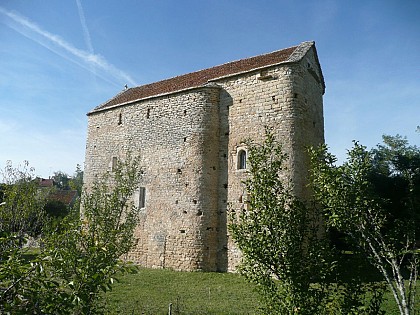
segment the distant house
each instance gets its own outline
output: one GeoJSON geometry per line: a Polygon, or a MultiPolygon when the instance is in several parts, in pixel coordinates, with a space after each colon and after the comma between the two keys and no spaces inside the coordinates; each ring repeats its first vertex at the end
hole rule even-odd
{"type": "Polygon", "coordinates": [[[49,179],[39,178],[39,186],[42,188],[48,188],[48,187],[52,188],[54,186],[54,182],[53,179],[49,179]]]}
{"type": "Polygon", "coordinates": [[[55,201],[60,202],[69,207],[73,206],[76,201],[78,197],[78,192],[75,190],[54,190],[49,194],[48,199],[51,201],[55,201]]]}
{"type": "Polygon", "coordinates": [[[76,201],[78,197],[78,193],[77,190],[71,190],[51,189],[55,187],[55,183],[53,179],[49,179],[39,178],[39,187],[42,189],[46,189],[50,187],[51,191],[48,195],[48,201],[59,202],[63,204],[67,207],[69,207],[73,206],[76,201]]]}

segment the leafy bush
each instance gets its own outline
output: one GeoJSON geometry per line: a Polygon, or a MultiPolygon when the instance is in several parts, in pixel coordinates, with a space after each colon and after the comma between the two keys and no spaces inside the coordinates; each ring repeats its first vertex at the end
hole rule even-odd
{"type": "Polygon", "coordinates": [[[244,183],[247,194],[246,205],[241,209],[232,209],[230,229],[232,236],[244,256],[239,271],[249,281],[255,284],[261,297],[264,314],[381,314],[380,307],[383,294],[383,286],[363,283],[359,277],[355,277],[348,281],[343,281],[337,272],[334,252],[326,238],[321,237],[320,216],[315,207],[302,201],[294,195],[289,182],[285,179],[284,172],[287,155],[283,153],[281,145],[277,143],[272,133],[267,130],[265,142],[261,145],[248,142],[249,161],[248,178],[244,183]]]}
{"type": "Polygon", "coordinates": [[[129,159],[124,163],[119,163],[115,172],[105,174],[86,191],[82,199],[83,221],[75,211],[63,220],[58,228],[48,231],[43,235],[41,252],[36,258],[28,262],[23,259],[25,249],[17,245],[18,238],[14,232],[3,233],[0,244],[3,250],[0,259],[0,313],[11,314],[101,314],[104,310],[100,302],[101,298],[100,292],[110,290],[118,273],[125,272],[136,272],[136,267],[121,261],[120,257],[128,251],[134,243],[133,231],[137,223],[138,211],[131,201],[134,191],[137,187],[140,175],[138,159],[129,159]]]}
{"type": "Polygon", "coordinates": [[[340,166],[336,165],[337,158],[329,153],[326,146],[322,146],[316,150],[312,150],[312,183],[317,201],[323,208],[325,221],[327,228],[334,228],[348,236],[355,248],[368,257],[371,264],[377,268],[387,283],[399,308],[401,314],[410,315],[415,313],[416,282],[418,275],[419,252],[417,245],[420,222],[420,149],[414,146],[409,146],[406,140],[399,137],[384,136],[384,145],[378,146],[376,150],[367,151],[366,147],[355,142],[353,148],[348,151],[348,160],[340,166]],[[404,273],[408,273],[408,286],[404,280],[404,273]]]}

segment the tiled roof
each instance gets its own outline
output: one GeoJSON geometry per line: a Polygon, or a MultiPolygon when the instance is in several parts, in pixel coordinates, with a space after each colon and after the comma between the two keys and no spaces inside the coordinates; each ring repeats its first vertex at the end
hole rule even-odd
{"type": "Polygon", "coordinates": [[[231,62],[210,68],[182,75],[153,83],[127,89],[123,91],[108,101],[96,107],[91,113],[109,108],[117,105],[124,104],[150,97],[179,91],[190,88],[202,86],[210,81],[218,78],[241,73],[268,66],[286,62],[294,62],[301,58],[302,52],[306,52],[307,48],[313,45],[313,42],[303,42],[302,44],[270,53],[231,62]]]}
{"type": "Polygon", "coordinates": [[[54,183],[53,179],[46,179],[43,178],[39,179],[39,186],[42,187],[53,187],[54,183]]]}
{"type": "Polygon", "coordinates": [[[52,200],[61,202],[67,205],[71,205],[75,200],[76,199],[78,194],[76,190],[57,190],[53,192],[52,191],[49,197],[49,200],[52,200]]]}

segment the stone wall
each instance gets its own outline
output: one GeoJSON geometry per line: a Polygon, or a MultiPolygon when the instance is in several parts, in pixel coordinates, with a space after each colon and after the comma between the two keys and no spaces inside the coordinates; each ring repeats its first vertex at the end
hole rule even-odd
{"type": "MultiPolygon", "coordinates": [[[[314,50],[310,49],[303,58],[296,62],[286,63],[214,80],[206,86],[142,100],[137,102],[89,114],[85,169],[85,182],[88,186],[97,174],[111,168],[113,157],[123,159],[129,150],[132,155],[140,155],[145,174],[141,186],[146,188],[146,205],[141,211],[141,221],[136,231],[139,243],[127,258],[148,267],[165,267],[181,270],[233,271],[240,259],[240,253],[229,236],[227,211],[229,207],[239,209],[244,206],[244,181],[247,175],[246,170],[237,169],[238,151],[247,149],[244,142],[248,138],[258,142],[264,140],[264,126],[272,127],[289,155],[289,176],[295,185],[296,194],[307,197],[306,182],[308,160],[305,147],[323,142],[323,124],[322,101],[323,89],[322,78],[314,50]]],[[[133,197],[138,200],[139,194],[133,197]]]]}
{"type": "Polygon", "coordinates": [[[246,171],[237,169],[237,154],[239,150],[246,147],[244,143],[245,139],[251,139],[256,142],[262,142],[264,138],[264,131],[266,126],[273,128],[277,138],[281,142],[289,156],[289,175],[294,184],[295,194],[308,198],[307,183],[307,172],[309,164],[306,148],[310,145],[315,145],[324,142],[323,109],[322,99],[323,87],[320,81],[321,75],[316,67],[314,52],[310,50],[302,62],[281,65],[262,69],[244,74],[215,81],[222,87],[220,99],[220,146],[219,161],[220,165],[219,198],[219,270],[224,271],[233,271],[240,260],[240,253],[229,236],[226,226],[228,221],[227,214],[227,208],[240,209],[244,207],[245,193],[243,182],[246,178],[246,171]],[[313,69],[314,73],[310,74],[309,69],[313,69]]]}
{"type": "Polygon", "coordinates": [[[113,156],[122,160],[129,150],[132,155],[139,155],[145,172],[141,185],[146,188],[146,206],[141,210],[141,221],[135,233],[139,240],[138,245],[127,258],[149,267],[167,267],[183,270],[201,269],[216,270],[216,248],[217,240],[213,231],[217,228],[215,220],[217,197],[218,165],[217,161],[218,147],[218,111],[219,87],[205,87],[186,92],[152,99],[112,110],[97,113],[89,117],[85,172],[89,175],[84,179],[87,186],[94,179],[94,175],[104,171],[103,165],[111,168],[113,156]]]}

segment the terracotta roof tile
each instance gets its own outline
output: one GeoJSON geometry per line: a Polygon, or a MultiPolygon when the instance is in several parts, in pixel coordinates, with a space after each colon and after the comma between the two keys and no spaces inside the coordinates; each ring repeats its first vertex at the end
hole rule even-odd
{"type": "Polygon", "coordinates": [[[298,46],[291,47],[270,53],[248,58],[223,64],[218,66],[182,75],[153,83],[127,89],[123,91],[108,101],[96,107],[91,113],[115,106],[150,97],[182,90],[201,86],[211,80],[218,78],[252,70],[289,61],[294,61],[292,56],[298,46]]]}
{"type": "Polygon", "coordinates": [[[52,200],[61,202],[67,205],[71,205],[75,200],[77,198],[78,194],[76,190],[57,190],[53,192],[52,192],[49,197],[49,200],[52,200]]]}
{"type": "Polygon", "coordinates": [[[39,186],[42,187],[53,187],[54,183],[53,179],[46,179],[43,178],[39,179],[39,186]]]}

